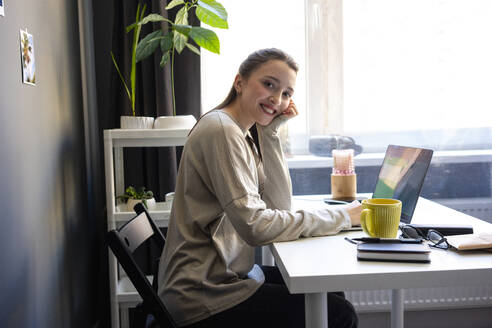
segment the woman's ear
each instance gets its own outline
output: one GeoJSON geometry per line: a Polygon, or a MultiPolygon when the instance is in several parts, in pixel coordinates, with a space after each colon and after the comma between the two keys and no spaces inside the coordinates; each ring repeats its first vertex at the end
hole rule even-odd
{"type": "Polygon", "coordinates": [[[237,74],[234,81],[234,87],[236,91],[237,94],[241,94],[243,83],[242,76],[239,74],[237,74]]]}

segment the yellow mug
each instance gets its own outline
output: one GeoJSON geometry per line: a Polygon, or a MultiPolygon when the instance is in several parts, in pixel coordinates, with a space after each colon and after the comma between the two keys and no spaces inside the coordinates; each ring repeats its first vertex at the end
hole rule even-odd
{"type": "Polygon", "coordinates": [[[383,238],[396,238],[400,220],[402,205],[402,201],[395,199],[390,199],[376,198],[374,199],[364,199],[362,203],[361,224],[362,228],[369,236],[383,238]]]}

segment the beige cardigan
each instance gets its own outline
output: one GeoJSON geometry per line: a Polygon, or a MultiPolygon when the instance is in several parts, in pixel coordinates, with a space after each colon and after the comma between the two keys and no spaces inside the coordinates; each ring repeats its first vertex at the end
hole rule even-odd
{"type": "Polygon", "coordinates": [[[176,190],[168,228],[166,244],[160,261],[159,274],[159,295],[179,326],[187,325],[196,322],[241,303],[253,294],[264,281],[263,271],[254,264],[254,247],[278,241],[292,240],[303,237],[333,234],[352,225],[347,213],[341,206],[312,211],[291,212],[291,181],[277,133],[278,126],[282,123],[282,118],[277,118],[267,127],[257,126],[266,180],[260,198],[258,173],[254,154],[246,138],[248,131],[244,130],[226,112],[215,110],[202,117],[190,135],[184,148],[178,174],[176,190]]]}

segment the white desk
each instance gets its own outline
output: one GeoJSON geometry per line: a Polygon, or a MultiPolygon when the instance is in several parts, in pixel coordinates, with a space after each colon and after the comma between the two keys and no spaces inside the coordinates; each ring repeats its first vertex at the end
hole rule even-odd
{"type": "MultiPolygon", "coordinates": [[[[474,251],[460,254],[451,250],[432,250],[430,264],[374,262],[356,261],[356,246],[344,240],[344,237],[357,237],[365,234],[360,231],[344,232],[334,236],[307,238],[289,242],[273,243],[270,248],[290,293],[305,293],[306,328],[326,328],[328,321],[326,292],[339,291],[392,289],[391,328],[403,327],[403,288],[417,288],[490,284],[492,280],[492,254],[484,251],[474,251]]],[[[412,222],[417,223],[428,223],[469,224],[473,226],[475,232],[484,231],[492,231],[492,225],[420,197],[412,222]]],[[[303,196],[295,197],[294,208],[309,208],[321,205],[313,200],[324,198],[319,196],[303,196]]]]}

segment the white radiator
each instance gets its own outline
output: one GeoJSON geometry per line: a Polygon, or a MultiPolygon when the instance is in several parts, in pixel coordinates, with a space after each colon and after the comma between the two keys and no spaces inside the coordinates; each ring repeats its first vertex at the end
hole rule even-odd
{"type": "MultiPolygon", "coordinates": [[[[446,287],[430,288],[408,289],[404,289],[405,310],[430,310],[456,308],[488,307],[492,306],[492,285],[487,286],[469,287],[446,287]]],[[[391,305],[391,290],[379,290],[375,291],[354,291],[346,292],[347,299],[350,300],[358,312],[377,312],[390,311],[391,305]]]]}
{"type": "MultiPolygon", "coordinates": [[[[483,307],[488,307],[492,306],[492,285],[486,286],[460,287],[462,286],[449,287],[406,289],[404,290],[405,310],[430,310],[456,308],[483,307]]],[[[346,296],[352,303],[358,312],[376,312],[389,311],[391,307],[391,290],[378,290],[374,291],[354,291],[346,292],[346,296]]],[[[483,220],[492,223],[492,198],[463,198],[459,199],[432,199],[443,205],[483,220]]]]}

